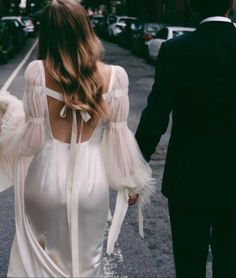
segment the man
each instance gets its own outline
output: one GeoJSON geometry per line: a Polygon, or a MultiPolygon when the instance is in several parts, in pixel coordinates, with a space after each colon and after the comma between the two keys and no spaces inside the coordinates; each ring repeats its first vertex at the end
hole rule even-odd
{"type": "Polygon", "coordinates": [[[236,198],[235,179],[236,107],[236,29],[228,17],[233,0],[190,0],[193,9],[198,13],[202,20],[198,29],[193,32],[163,43],[157,60],[155,81],[149,97],[147,106],[143,112],[136,136],[140,148],[145,158],[149,161],[162,135],[166,130],[168,125],[170,112],[172,112],[172,128],[165,168],[162,187],[162,193],[168,198],[173,242],[173,247],[177,277],[205,277],[208,249],[210,244],[213,257],[213,276],[222,278],[231,277],[236,277],[236,226],[235,222],[236,216],[235,200],[236,198]]]}

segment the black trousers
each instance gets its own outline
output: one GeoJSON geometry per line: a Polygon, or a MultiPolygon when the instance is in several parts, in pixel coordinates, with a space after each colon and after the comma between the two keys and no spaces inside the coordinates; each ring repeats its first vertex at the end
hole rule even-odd
{"type": "Polygon", "coordinates": [[[176,278],[201,278],[206,277],[206,266],[209,248],[210,245],[213,258],[213,278],[230,278],[236,277],[236,215],[235,206],[222,205],[220,204],[215,207],[202,206],[200,202],[199,205],[185,204],[180,201],[177,202],[169,199],[169,211],[171,224],[174,256],[175,260],[176,274],[176,278]]]}

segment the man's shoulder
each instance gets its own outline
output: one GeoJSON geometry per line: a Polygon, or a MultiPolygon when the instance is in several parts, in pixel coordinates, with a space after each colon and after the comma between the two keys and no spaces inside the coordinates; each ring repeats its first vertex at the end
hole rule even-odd
{"type": "Polygon", "coordinates": [[[167,49],[176,49],[181,48],[185,45],[191,45],[197,38],[198,37],[197,30],[194,30],[194,31],[186,33],[182,35],[171,39],[166,41],[164,44],[164,45],[166,48],[167,49]]]}
{"type": "Polygon", "coordinates": [[[229,30],[226,32],[219,31],[215,30],[211,33],[202,31],[200,27],[194,30],[196,31],[186,33],[182,35],[172,39],[168,40],[167,41],[163,43],[163,48],[165,48],[165,52],[171,54],[171,53],[175,56],[177,51],[177,53],[181,52],[181,53],[187,50],[189,51],[194,50],[194,51],[197,49],[206,47],[209,43],[216,42],[216,38],[219,43],[219,47],[221,47],[222,42],[228,42],[227,46],[228,45],[231,45],[235,43],[236,43],[236,28],[234,29],[229,30]]]}

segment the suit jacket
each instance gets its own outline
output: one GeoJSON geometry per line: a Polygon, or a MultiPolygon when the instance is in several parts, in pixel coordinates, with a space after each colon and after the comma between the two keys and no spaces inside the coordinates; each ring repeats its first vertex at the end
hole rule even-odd
{"type": "Polygon", "coordinates": [[[172,40],[163,43],[157,59],[155,81],[151,92],[149,96],[147,105],[142,114],[141,120],[136,133],[136,139],[145,158],[149,161],[151,156],[154,152],[162,134],[167,130],[169,118],[171,114],[173,122],[167,155],[162,187],[162,193],[167,197],[194,202],[214,200],[218,202],[230,203],[235,200],[235,174],[236,110],[236,29],[232,23],[222,22],[207,22],[200,25],[197,30],[172,40]]]}

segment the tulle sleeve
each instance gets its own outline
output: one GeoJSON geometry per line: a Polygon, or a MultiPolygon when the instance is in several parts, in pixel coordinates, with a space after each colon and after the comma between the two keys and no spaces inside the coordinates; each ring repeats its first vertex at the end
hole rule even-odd
{"type": "Polygon", "coordinates": [[[13,166],[15,159],[20,156],[31,157],[43,146],[45,138],[45,129],[44,125],[45,109],[45,97],[42,93],[42,83],[40,69],[37,61],[33,61],[27,68],[25,74],[25,92],[23,98],[23,102],[8,93],[5,93],[0,96],[0,106],[2,111],[2,115],[0,124],[0,147],[1,151],[0,156],[0,162],[1,172],[5,171],[10,178],[13,178],[13,166]]]}
{"type": "Polygon", "coordinates": [[[113,90],[109,95],[107,100],[109,111],[107,126],[104,132],[103,141],[103,150],[108,180],[110,186],[118,191],[116,206],[111,227],[109,231],[107,253],[109,254],[112,252],[128,207],[128,196],[137,193],[139,194],[139,199],[138,203],[139,211],[139,232],[143,237],[143,224],[142,209],[145,204],[149,203],[150,195],[153,194],[155,181],[152,177],[152,172],[150,167],[143,157],[136,142],[134,135],[127,126],[127,120],[129,112],[129,108],[128,87],[129,83],[127,74],[123,68],[119,67],[115,67],[115,74],[113,82],[113,90]]]}

